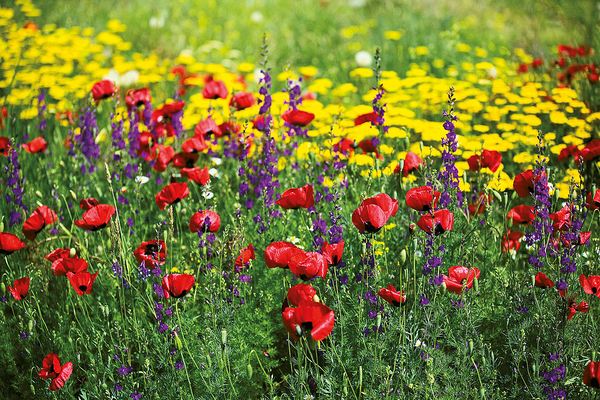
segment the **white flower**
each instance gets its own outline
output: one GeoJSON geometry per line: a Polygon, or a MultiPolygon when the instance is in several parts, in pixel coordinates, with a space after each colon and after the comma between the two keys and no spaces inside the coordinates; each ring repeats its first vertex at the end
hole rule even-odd
{"type": "Polygon", "coordinates": [[[263,22],[264,18],[263,14],[259,11],[254,11],[250,16],[250,20],[255,23],[259,23],[263,22]]]}
{"type": "Polygon", "coordinates": [[[221,178],[221,174],[220,173],[217,169],[213,168],[210,168],[212,169],[209,169],[209,174],[217,178],[221,178]]]}
{"type": "Polygon", "coordinates": [[[221,165],[223,161],[221,158],[214,157],[212,160],[213,162],[213,164],[217,165],[221,165]]]}
{"type": "Polygon", "coordinates": [[[136,70],[130,70],[120,76],[120,86],[122,86],[126,87],[131,86],[135,84],[139,81],[140,73],[136,70]]]}
{"type": "Polygon", "coordinates": [[[366,0],[349,0],[348,3],[348,5],[352,8],[358,8],[362,7],[366,4],[366,0]]]}
{"type": "Polygon", "coordinates": [[[154,17],[154,16],[150,18],[149,24],[151,28],[160,28],[164,27],[165,23],[165,16],[162,12],[161,15],[158,17],[154,17]]]}
{"type": "Polygon", "coordinates": [[[371,64],[373,60],[372,56],[366,51],[359,51],[355,56],[355,60],[359,67],[369,67],[371,64]]]}
{"type": "Polygon", "coordinates": [[[418,251],[415,251],[415,257],[421,258],[420,257],[422,256],[422,252],[420,250],[416,250],[418,251]]]}
{"type": "Polygon", "coordinates": [[[486,70],[486,71],[491,78],[496,79],[498,75],[497,69],[494,67],[492,68],[486,70]]]}
{"type": "Polygon", "coordinates": [[[204,198],[207,199],[212,199],[214,197],[214,193],[209,191],[205,191],[203,194],[204,198]]]}
{"type": "Polygon", "coordinates": [[[135,177],[135,182],[140,184],[140,186],[145,183],[149,181],[149,178],[145,176],[140,175],[135,177]]]}

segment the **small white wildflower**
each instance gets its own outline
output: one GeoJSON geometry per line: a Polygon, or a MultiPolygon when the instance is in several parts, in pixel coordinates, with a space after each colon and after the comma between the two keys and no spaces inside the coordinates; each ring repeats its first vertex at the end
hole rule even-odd
{"type": "Polygon", "coordinates": [[[119,82],[120,86],[126,87],[131,86],[135,84],[139,81],[140,73],[136,70],[130,70],[121,75],[120,78],[119,82]]]}
{"type": "Polygon", "coordinates": [[[415,257],[421,258],[420,257],[422,256],[422,252],[420,250],[416,250],[418,251],[415,251],[415,257]]]}
{"type": "Polygon", "coordinates": [[[372,61],[372,56],[368,52],[363,50],[356,53],[355,58],[355,60],[359,67],[368,67],[371,65],[372,61]]]}
{"type": "Polygon", "coordinates": [[[217,169],[213,168],[210,168],[212,169],[209,169],[209,174],[217,178],[221,178],[221,174],[220,173],[217,169]]]}
{"type": "Polygon", "coordinates": [[[149,178],[145,176],[139,175],[140,176],[136,176],[135,181],[136,183],[140,184],[140,186],[148,182],[149,180],[149,178]]]}
{"type": "Polygon", "coordinates": [[[263,14],[259,11],[254,11],[250,16],[250,20],[255,23],[259,23],[263,22],[264,18],[263,14]]]}
{"type": "Polygon", "coordinates": [[[213,164],[217,165],[221,165],[223,161],[221,158],[214,157],[212,160],[213,162],[213,164]]]}

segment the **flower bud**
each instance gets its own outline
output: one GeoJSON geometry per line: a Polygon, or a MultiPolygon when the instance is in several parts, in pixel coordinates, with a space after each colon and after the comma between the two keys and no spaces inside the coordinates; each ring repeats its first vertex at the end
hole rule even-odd
{"type": "MultiPolygon", "coordinates": [[[[410,140],[408,136],[408,134],[404,139],[406,150],[408,150],[410,146],[410,140]]],[[[402,168],[403,167],[399,168],[402,169],[402,168]]]]}
{"type": "Polygon", "coordinates": [[[473,346],[474,348],[473,340],[469,340],[468,342],[469,352],[471,355],[473,352],[473,346]]]}
{"type": "Polygon", "coordinates": [[[183,346],[181,340],[177,334],[176,332],[175,334],[175,344],[178,349],[181,350],[183,346]]]}
{"type": "Polygon", "coordinates": [[[302,335],[302,329],[300,325],[296,325],[296,332],[298,337],[301,337],[302,335]]]}
{"type": "Polygon", "coordinates": [[[362,366],[359,366],[359,388],[362,387],[363,375],[362,366]]]}
{"type": "Polygon", "coordinates": [[[206,355],[208,367],[210,368],[212,366],[212,362],[211,359],[210,354],[208,354],[206,355]]]}
{"type": "Polygon", "coordinates": [[[482,365],[485,365],[486,361],[486,360],[485,356],[482,356],[482,365]]]}
{"type": "Polygon", "coordinates": [[[33,320],[29,320],[28,324],[28,328],[30,333],[32,332],[34,325],[33,320]]]}
{"type": "Polygon", "coordinates": [[[473,283],[476,294],[477,293],[479,292],[478,278],[474,278],[473,283]]]}
{"type": "Polygon", "coordinates": [[[75,248],[71,248],[69,251],[69,258],[75,258],[76,256],[76,252],[75,248]]]}
{"type": "Polygon", "coordinates": [[[557,203],[560,196],[560,191],[557,187],[554,192],[554,203],[557,203]]]}
{"type": "Polygon", "coordinates": [[[445,293],[447,288],[447,286],[446,282],[443,282],[440,286],[442,293],[445,293]]]}
{"type": "Polygon", "coordinates": [[[419,144],[421,152],[421,156],[422,155],[424,146],[423,143],[423,141],[420,141],[419,144]]]}
{"type": "Polygon", "coordinates": [[[533,363],[532,366],[532,371],[535,373],[537,369],[537,367],[536,363],[533,363]]]}
{"type": "Polygon", "coordinates": [[[317,294],[315,294],[312,300],[314,301],[312,302],[320,302],[320,300],[317,294]]]}
{"type": "Polygon", "coordinates": [[[3,232],[4,230],[4,221],[1,221],[0,224],[0,232],[3,232]]]}
{"type": "Polygon", "coordinates": [[[377,329],[379,329],[381,325],[382,316],[380,312],[378,312],[376,318],[376,323],[377,329]]]}
{"type": "Polygon", "coordinates": [[[1,293],[5,293],[6,289],[6,286],[4,282],[0,283],[0,289],[1,293]]]}
{"type": "Polygon", "coordinates": [[[532,275],[531,278],[532,287],[535,287],[535,275],[532,275]]]}
{"type": "Polygon", "coordinates": [[[379,170],[380,168],[380,161],[377,157],[376,159],[376,170],[379,170]]]}
{"type": "Polygon", "coordinates": [[[435,382],[435,376],[434,378],[433,374],[429,373],[427,375],[427,380],[430,385],[433,385],[435,382]]]}
{"type": "Polygon", "coordinates": [[[221,331],[222,346],[223,345],[224,347],[227,343],[227,331],[224,327],[221,331]]]}
{"type": "Polygon", "coordinates": [[[367,249],[366,244],[364,241],[362,244],[362,254],[365,255],[367,254],[367,249]]]}
{"type": "Polygon", "coordinates": [[[493,195],[497,198],[499,202],[502,202],[502,198],[499,192],[495,190],[492,190],[493,195]]]}
{"type": "Polygon", "coordinates": [[[400,261],[404,264],[406,261],[407,256],[406,251],[406,249],[403,249],[400,253],[400,261]]]}
{"type": "Polygon", "coordinates": [[[36,391],[35,393],[35,388],[33,384],[31,384],[30,387],[30,389],[33,395],[34,394],[35,396],[36,391]]]}
{"type": "Polygon", "coordinates": [[[248,379],[252,379],[253,371],[251,364],[248,364],[247,367],[247,373],[248,379]]]}
{"type": "Polygon", "coordinates": [[[485,388],[481,387],[479,391],[480,395],[481,398],[485,398],[485,388]]]}
{"type": "MultiPolygon", "coordinates": [[[[399,160],[398,162],[399,174],[402,174],[402,172],[404,165],[404,160],[399,160]]],[[[398,198],[396,197],[395,197],[393,198],[398,198]]]]}
{"type": "Polygon", "coordinates": [[[35,193],[39,198],[43,198],[43,197],[42,193],[38,190],[36,190],[35,193]]]}
{"type": "Polygon", "coordinates": [[[77,201],[77,197],[73,190],[71,190],[69,191],[71,198],[75,201],[77,201]]]}
{"type": "Polygon", "coordinates": [[[418,246],[418,242],[416,238],[414,238],[413,241],[413,252],[416,252],[418,246]]]}

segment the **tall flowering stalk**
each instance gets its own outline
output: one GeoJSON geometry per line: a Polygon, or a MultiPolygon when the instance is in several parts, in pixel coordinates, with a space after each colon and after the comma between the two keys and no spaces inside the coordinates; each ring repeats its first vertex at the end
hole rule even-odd
{"type": "Polygon", "coordinates": [[[84,162],[81,166],[82,175],[95,172],[95,167],[93,160],[100,158],[100,148],[95,139],[98,132],[99,131],[96,119],[95,110],[88,108],[79,118],[80,133],[74,137],[75,141],[79,144],[80,152],[88,159],[88,166],[87,168],[84,162]]]}
{"type": "Polygon", "coordinates": [[[46,94],[44,89],[42,89],[38,98],[38,114],[39,124],[35,126],[37,131],[38,129],[42,137],[45,137],[45,133],[47,125],[47,122],[44,116],[45,111],[47,110],[47,106],[45,102],[45,94],[46,94]]]}
{"type": "Polygon", "coordinates": [[[443,189],[439,201],[440,208],[447,208],[452,202],[449,192],[458,190],[459,181],[458,176],[458,170],[455,165],[458,156],[454,155],[458,147],[456,136],[454,123],[458,120],[454,113],[454,107],[455,99],[454,94],[455,90],[454,87],[450,87],[450,91],[447,93],[448,97],[449,111],[444,111],[444,116],[447,118],[443,126],[447,133],[446,138],[442,139],[443,152],[442,153],[442,166],[436,178],[443,183],[443,189]]]}
{"type": "Polygon", "coordinates": [[[4,167],[7,175],[7,179],[6,183],[12,193],[12,197],[9,193],[5,193],[6,204],[13,202],[16,206],[10,211],[9,218],[9,226],[12,227],[13,225],[22,223],[22,220],[20,210],[27,213],[27,208],[23,203],[23,186],[25,182],[25,177],[20,177],[20,166],[18,160],[17,146],[14,145],[8,156],[8,165],[4,167]]]}

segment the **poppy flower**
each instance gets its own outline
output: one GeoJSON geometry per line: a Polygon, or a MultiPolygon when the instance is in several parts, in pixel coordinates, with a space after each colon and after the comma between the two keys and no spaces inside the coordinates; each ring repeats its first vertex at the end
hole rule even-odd
{"type": "Polygon", "coordinates": [[[94,198],[89,198],[85,199],[81,199],[80,202],[80,208],[86,211],[99,204],[99,201],[94,198]]]}
{"type": "Polygon", "coordinates": [[[165,298],[173,297],[176,298],[181,298],[185,296],[190,291],[193,286],[195,282],[195,278],[193,275],[183,274],[171,274],[164,277],[162,281],[162,287],[164,291],[165,298]]]}
{"type": "Polygon", "coordinates": [[[196,137],[201,137],[199,136],[205,137],[211,134],[213,134],[218,138],[222,136],[222,133],[215,121],[211,118],[208,118],[201,121],[196,125],[194,133],[196,137]]]}
{"type": "Polygon", "coordinates": [[[525,63],[521,63],[518,67],[516,71],[519,74],[527,73],[529,69],[527,64],[525,63]]]}
{"type": "Polygon", "coordinates": [[[134,256],[138,264],[142,264],[141,263],[146,261],[148,266],[155,264],[162,265],[166,262],[166,245],[164,241],[159,239],[160,240],[153,240],[142,242],[140,246],[134,251],[134,256]]]}
{"type": "Polygon", "coordinates": [[[558,157],[559,162],[563,162],[569,158],[571,156],[575,157],[576,164],[580,156],[580,151],[577,145],[571,145],[562,149],[559,154],[558,157]]]}
{"type": "Polygon", "coordinates": [[[571,224],[571,209],[572,205],[566,204],[562,209],[555,213],[549,215],[553,222],[553,228],[554,232],[561,231],[569,231],[571,224]]]}
{"type": "Polygon", "coordinates": [[[156,137],[149,132],[141,132],[138,141],[138,149],[136,149],[136,154],[141,157],[146,161],[152,161],[156,156],[156,152],[152,150],[156,141],[156,137]]]}
{"type": "Polygon", "coordinates": [[[536,59],[534,59],[531,63],[532,68],[536,69],[541,66],[543,65],[543,60],[540,58],[536,59]]]}
{"type": "Polygon", "coordinates": [[[586,366],[583,377],[583,383],[588,386],[596,388],[600,388],[600,361],[590,361],[586,366]]]}
{"type": "Polygon", "coordinates": [[[73,366],[72,362],[68,362],[61,366],[61,360],[55,353],[50,353],[43,359],[43,366],[41,370],[38,374],[42,380],[51,379],[52,381],[49,388],[52,392],[62,388],[73,372],[73,366]]]}
{"type": "Polygon", "coordinates": [[[300,283],[290,288],[287,293],[287,299],[291,305],[297,306],[303,301],[313,301],[314,297],[317,293],[315,289],[309,284],[300,283]]]}
{"type": "Polygon", "coordinates": [[[222,135],[226,135],[235,134],[241,132],[241,126],[240,124],[236,124],[233,122],[226,121],[219,125],[218,126],[219,130],[220,130],[222,135]]]}
{"type": "Polygon", "coordinates": [[[183,142],[182,147],[182,151],[186,153],[192,154],[201,152],[209,148],[205,141],[203,135],[197,135],[197,136],[187,139],[183,142]]]}
{"type": "Polygon", "coordinates": [[[500,152],[496,151],[483,150],[480,156],[477,154],[472,156],[467,160],[469,167],[471,171],[476,172],[481,168],[489,168],[492,172],[496,172],[501,164],[502,156],[500,152]]]}
{"type": "Polygon", "coordinates": [[[352,221],[356,228],[362,233],[377,233],[387,222],[388,218],[385,212],[378,206],[373,204],[360,206],[352,213],[352,221]]]}
{"type": "Polygon", "coordinates": [[[311,123],[315,116],[314,114],[305,111],[295,110],[286,110],[281,116],[282,119],[289,124],[300,127],[304,127],[311,123]]]}
{"type": "MultiPolygon", "coordinates": [[[[64,258],[69,258],[70,256],[70,249],[66,248],[60,248],[52,251],[52,252],[45,256],[45,257],[48,261],[53,262],[59,259],[64,258]]],[[[73,258],[78,258],[76,254],[75,254],[73,258]]]]}
{"type": "Polygon", "coordinates": [[[84,293],[90,295],[93,285],[98,273],[92,274],[89,272],[85,271],[77,273],[69,272],[68,271],[67,276],[71,284],[76,291],[79,296],[83,296],[84,293]]]}
{"type": "Polygon", "coordinates": [[[152,99],[151,96],[150,91],[147,87],[140,89],[130,89],[127,93],[125,99],[128,109],[132,109],[137,107],[141,107],[147,103],[151,103],[152,99]]]}
{"type": "Polygon", "coordinates": [[[367,122],[371,122],[377,125],[377,118],[380,116],[374,111],[369,113],[363,114],[354,119],[355,126],[358,126],[363,124],[367,122]]]}
{"type": "Polygon", "coordinates": [[[350,154],[354,152],[354,142],[353,140],[344,138],[345,139],[342,139],[334,145],[333,150],[337,152],[339,152],[346,155],[350,154]]]}
{"type": "Polygon", "coordinates": [[[4,136],[0,136],[0,156],[3,156],[8,157],[9,153],[10,152],[12,148],[10,145],[10,141],[8,137],[4,136]]]}
{"type": "Polygon", "coordinates": [[[406,195],[406,201],[408,206],[413,209],[417,211],[428,211],[434,209],[440,196],[440,192],[434,191],[430,186],[423,186],[419,187],[416,187],[409,190],[406,195]]]}
{"type": "Polygon", "coordinates": [[[507,215],[507,219],[510,221],[512,220],[513,225],[530,225],[535,217],[535,209],[531,206],[523,205],[519,205],[510,210],[507,215]]]}
{"type": "Polygon", "coordinates": [[[443,274],[444,282],[446,285],[447,290],[457,294],[463,294],[463,285],[468,289],[472,289],[473,281],[476,277],[478,279],[480,275],[480,270],[474,267],[470,269],[466,267],[460,266],[455,266],[450,268],[448,276],[444,275],[443,274]]]}
{"type": "Polygon", "coordinates": [[[591,275],[586,279],[584,274],[581,274],[579,280],[583,288],[585,293],[595,295],[600,298],[600,276],[593,276],[591,275]]]}
{"type": "Polygon", "coordinates": [[[550,288],[554,287],[554,282],[550,279],[543,273],[539,271],[535,277],[535,287],[541,288],[543,289],[550,288]]]}
{"type": "Polygon", "coordinates": [[[210,180],[210,176],[208,167],[201,168],[199,167],[195,167],[193,168],[183,168],[181,171],[181,175],[188,178],[188,180],[194,181],[197,184],[203,186],[207,184],[210,180]]]}
{"type": "Polygon", "coordinates": [[[393,216],[395,216],[398,210],[399,202],[385,193],[380,193],[380,194],[373,196],[362,201],[360,205],[369,205],[371,204],[376,205],[382,209],[388,219],[393,216]]]}
{"type": "Polygon", "coordinates": [[[266,247],[265,252],[265,262],[269,268],[289,268],[288,264],[290,259],[294,256],[292,255],[303,251],[297,247],[297,246],[291,243],[283,241],[278,241],[280,242],[275,242],[266,247]]]}
{"type": "Polygon", "coordinates": [[[328,267],[327,260],[324,256],[316,252],[305,252],[301,250],[300,252],[295,251],[287,254],[292,256],[289,260],[288,265],[289,269],[295,276],[304,280],[309,280],[316,276],[321,276],[325,280],[328,267]]]}
{"type": "Polygon", "coordinates": [[[238,111],[248,108],[254,105],[256,101],[254,95],[249,92],[238,92],[234,95],[233,95],[230,101],[230,107],[234,107],[238,111]]]}
{"type": "Polygon", "coordinates": [[[325,257],[329,265],[338,265],[341,260],[343,252],[344,246],[344,240],[336,244],[329,244],[326,240],[322,246],[321,250],[321,254],[325,257]]]}
{"type": "Polygon", "coordinates": [[[218,98],[225,99],[228,95],[228,91],[226,85],[221,81],[217,80],[213,80],[207,83],[206,83],[201,93],[205,99],[220,99],[218,98]]]}
{"type": "Polygon", "coordinates": [[[107,227],[109,223],[111,218],[114,214],[116,210],[114,206],[109,205],[105,204],[99,204],[86,211],[82,216],[82,220],[75,220],[75,225],[83,229],[90,231],[96,231],[107,227]]]}
{"type": "Polygon", "coordinates": [[[91,90],[92,95],[94,100],[98,102],[98,101],[112,97],[118,89],[112,81],[108,80],[101,80],[103,81],[96,82],[93,86],[91,90]]]}
{"type": "Polygon", "coordinates": [[[584,162],[587,162],[592,160],[598,157],[600,157],[600,140],[598,139],[594,139],[589,143],[581,150],[580,154],[584,162]]]}
{"type": "MultiPolygon", "coordinates": [[[[520,198],[524,198],[528,196],[534,192],[534,180],[539,180],[535,178],[535,172],[531,169],[523,172],[517,175],[514,180],[513,185],[514,190],[515,190],[520,198]]],[[[545,172],[543,175],[546,176],[545,172]]]]}
{"type": "Polygon", "coordinates": [[[283,322],[286,329],[294,339],[295,341],[299,341],[298,331],[301,335],[305,332],[309,332],[314,340],[320,341],[326,338],[332,331],[334,324],[334,312],[330,308],[319,302],[307,301],[301,301],[297,308],[288,307],[283,311],[282,316],[283,322]]]}
{"type": "Polygon", "coordinates": [[[16,251],[21,249],[25,247],[25,243],[21,242],[19,238],[15,235],[10,233],[6,233],[0,232],[0,254],[9,255],[16,251]]]}
{"type": "MultiPolygon", "coordinates": [[[[410,172],[418,169],[420,165],[423,165],[423,161],[416,153],[409,151],[406,155],[404,161],[402,171],[403,176],[406,178],[410,172]]],[[[400,167],[399,165],[395,168],[394,173],[400,173],[400,167]]]]}
{"type": "Polygon", "coordinates": [[[585,232],[579,232],[579,241],[575,244],[579,245],[583,245],[587,243],[591,237],[591,232],[589,231],[585,232]]]}
{"type": "Polygon", "coordinates": [[[453,231],[453,214],[446,209],[436,210],[433,216],[429,213],[424,215],[417,221],[417,225],[424,231],[429,234],[430,234],[433,230],[436,236],[442,234],[447,231],[453,231]]]}
{"type": "Polygon", "coordinates": [[[172,160],[174,168],[186,168],[190,169],[194,168],[195,164],[199,158],[199,153],[194,153],[180,152],[175,154],[172,160]]]}
{"type": "Polygon", "coordinates": [[[153,152],[156,152],[157,156],[153,169],[158,172],[164,172],[169,163],[170,163],[175,155],[174,149],[170,146],[165,146],[161,144],[159,145],[155,145],[152,149],[153,152]]]}
{"type": "Polygon", "coordinates": [[[600,189],[597,189],[593,195],[593,197],[591,192],[587,194],[586,201],[586,207],[588,207],[588,209],[593,210],[600,209],[600,189]]]}
{"type": "Polygon", "coordinates": [[[377,159],[383,160],[384,158],[378,151],[375,143],[379,143],[378,139],[366,139],[358,143],[358,147],[362,149],[365,154],[368,153],[374,153],[377,159]]]}
{"type": "Polygon", "coordinates": [[[30,142],[28,143],[22,144],[22,147],[26,152],[31,153],[44,153],[47,149],[48,145],[44,138],[42,137],[37,137],[30,142]]]}
{"type": "Polygon", "coordinates": [[[406,300],[406,296],[404,296],[404,291],[397,292],[394,286],[390,284],[387,288],[383,288],[378,291],[378,295],[389,303],[397,307],[401,305],[404,305],[406,300]]]}
{"type": "Polygon", "coordinates": [[[188,183],[172,183],[164,187],[155,197],[155,201],[160,210],[164,210],[168,204],[169,205],[176,204],[189,195],[188,183]]]}
{"type": "Polygon", "coordinates": [[[468,205],[468,209],[469,213],[471,216],[478,215],[484,212],[488,204],[490,204],[492,200],[492,196],[490,195],[485,196],[485,193],[480,193],[476,202],[468,205]]]}
{"type": "Polygon", "coordinates": [[[504,235],[502,241],[502,253],[505,253],[511,250],[518,252],[521,244],[520,240],[525,234],[521,231],[515,231],[511,232],[509,231],[508,235],[504,235]]]}
{"type": "Polygon", "coordinates": [[[24,277],[14,281],[13,287],[8,286],[7,288],[13,296],[15,300],[21,300],[27,296],[29,290],[30,282],[30,278],[24,277]]]}
{"type": "Polygon", "coordinates": [[[558,53],[570,57],[574,57],[577,55],[577,51],[574,47],[569,45],[559,44],[558,47],[558,53]]]}
{"type": "Polygon", "coordinates": [[[57,221],[57,215],[51,209],[46,206],[38,206],[30,216],[25,222],[23,226],[22,231],[26,238],[32,241],[34,240],[38,233],[42,231],[46,225],[49,225],[57,221]]]}
{"type": "Polygon", "coordinates": [[[256,258],[254,248],[251,243],[248,246],[242,249],[240,255],[236,258],[235,262],[236,270],[243,268],[246,264],[247,266],[250,261],[250,260],[254,260],[256,258]]]}
{"type": "Polygon", "coordinates": [[[53,262],[51,268],[54,272],[54,275],[58,275],[65,276],[69,273],[73,273],[77,274],[82,272],[86,272],[88,268],[88,263],[84,259],[80,258],[67,258],[60,258],[54,261],[53,262]]]}
{"type": "Polygon", "coordinates": [[[152,116],[152,120],[155,124],[155,128],[154,130],[159,137],[166,136],[170,137],[174,136],[175,131],[172,125],[171,120],[175,114],[181,113],[185,105],[185,101],[177,101],[171,103],[165,104],[161,106],[157,109],[153,111],[152,116]]]}
{"type": "Polygon", "coordinates": [[[576,295],[569,299],[569,312],[568,321],[570,321],[574,315],[578,312],[584,313],[588,313],[589,309],[589,305],[586,301],[582,301],[582,302],[578,304],[575,300],[576,295]]]}
{"type": "Polygon", "coordinates": [[[220,217],[215,211],[205,210],[194,213],[191,219],[189,226],[190,232],[196,233],[200,231],[205,232],[207,231],[212,232],[218,232],[221,222],[220,217]]]}
{"type": "Polygon", "coordinates": [[[281,206],[282,208],[287,209],[309,208],[313,206],[314,204],[313,186],[310,184],[308,184],[303,187],[299,188],[288,189],[282,194],[280,199],[276,201],[276,204],[281,206]]]}

